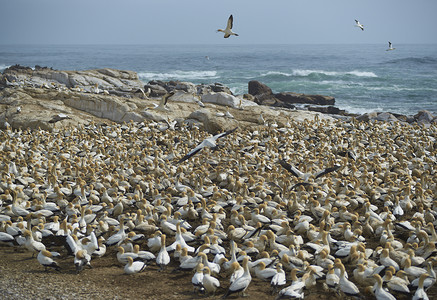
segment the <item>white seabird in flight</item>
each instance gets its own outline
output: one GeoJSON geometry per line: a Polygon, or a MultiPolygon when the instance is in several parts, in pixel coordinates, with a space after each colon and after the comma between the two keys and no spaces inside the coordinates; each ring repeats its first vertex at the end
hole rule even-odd
{"type": "Polygon", "coordinates": [[[386,51],[394,50],[397,49],[392,47],[392,44],[389,40],[388,45],[389,43],[389,47],[386,51]]]}
{"type": "Polygon", "coordinates": [[[238,36],[238,34],[233,32],[232,33],[233,21],[233,17],[231,14],[230,17],[228,19],[226,28],[224,30],[222,29],[218,29],[217,32],[221,32],[225,33],[224,38],[228,38],[232,35],[238,36]]]}
{"type": "Polygon", "coordinates": [[[174,91],[167,93],[163,96],[162,97],[160,102],[159,105],[158,105],[154,103],[154,107],[148,109],[152,109],[160,111],[168,111],[170,110],[166,107],[167,101],[168,103],[168,98],[169,98],[174,95],[174,91]]]}
{"type": "Polygon", "coordinates": [[[364,26],[362,24],[361,25],[359,21],[355,19],[356,25],[354,26],[361,28],[359,29],[364,30],[364,26]]]}
{"type": "Polygon", "coordinates": [[[302,172],[292,165],[286,162],[285,160],[281,159],[279,162],[283,168],[284,168],[296,177],[303,179],[306,183],[311,176],[314,176],[314,179],[316,179],[331,172],[335,171],[341,168],[341,166],[337,165],[332,166],[334,167],[329,167],[318,172],[314,173],[304,173],[302,172]]]}
{"type": "Polygon", "coordinates": [[[213,136],[205,139],[197,146],[193,149],[187,154],[178,161],[177,164],[178,164],[188,159],[193,156],[201,150],[206,147],[208,147],[213,148],[217,146],[216,141],[220,138],[230,134],[234,132],[238,127],[235,128],[227,131],[213,136]]]}

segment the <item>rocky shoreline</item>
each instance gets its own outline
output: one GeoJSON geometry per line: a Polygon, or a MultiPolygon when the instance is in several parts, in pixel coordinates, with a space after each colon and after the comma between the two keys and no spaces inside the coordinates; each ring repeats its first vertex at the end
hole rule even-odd
{"type": "Polygon", "coordinates": [[[122,122],[141,122],[146,120],[163,121],[174,120],[178,122],[195,123],[201,124],[208,131],[212,133],[228,129],[234,125],[247,126],[259,124],[261,111],[266,123],[286,123],[289,118],[313,119],[316,114],[320,118],[330,119],[355,117],[359,120],[396,121],[411,123],[418,122],[427,125],[437,122],[437,118],[427,111],[421,111],[412,117],[385,112],[354,115],[335,107],[335,99],[331,96],[298,94],[291,92],[275,93],[266,85],[257,81],[249,81],[247,95],[234,95],[229,88],[219,83],[196,85],[190,82],[170,81],[151,81],[146,84],[140,81],[136,72],[110,69],[101,69],[82,71],[60,71],[45,67],[36,66],[32,68],[15,65],[3,71],[0,78],[0,129],[9,125],[13,128],[39,128],[51,131],[55,128],[87,123],[91,120],[122,122]],[[165,93],[175,92],[167,105],[168,110],[160,111],[150,109],[165,93]],[[227,111],[230,117],[224,117],[227,111]]]}

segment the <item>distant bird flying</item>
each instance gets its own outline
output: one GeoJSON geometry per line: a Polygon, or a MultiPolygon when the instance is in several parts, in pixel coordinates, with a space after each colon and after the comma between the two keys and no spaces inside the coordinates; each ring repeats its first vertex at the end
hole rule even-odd
{"type": "Polygon", "coordinates": [[[218,29],[217,32],[221,32],[225,33],[224,36],[224,38],[228,38],[232,35],[238,36],[238,34],[233,32],[232,33],[233,21],[233,17],[231,14],[230,17],[228,19],[226,28],[224,30],[222,29],[218,29]]]}
{"type": "Polygon", "coordinates": [[[193,156],[201,150],[206,147],[208,147],[213,148],[217,146],[216,141],[220,138],[230,134],[234,132],[238,127],[235,128],[227,131],[213,136],[205,139],[197,146],[177,162],[178,164],[188,159],[193,156]]]}
{"type": "Polygon", "coordinates": [[[386,51],[394,50],[397,49],[392,47],[392,44],[389,40],[388,45],[389,43],[389,47],[386,51]]]}
{"type": "Polygon", "coordinates": [[[364,30],[364,26],[362,24],[361,25],[359,21],[355,19],[356,25],[354,26],[361,28],[359,29],[364,30]]]}

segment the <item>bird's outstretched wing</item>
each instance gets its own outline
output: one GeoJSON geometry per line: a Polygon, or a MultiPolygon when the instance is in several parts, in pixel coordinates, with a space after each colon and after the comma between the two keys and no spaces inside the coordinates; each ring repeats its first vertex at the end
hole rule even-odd
{"type": "Polygon", "coordinates": [[[298,178],[302,177],[302,175],[300,171],[295,168],[295,167],[290,164],[288,164],[285,160],[281,159],[279,162],[283,168],[284,168],[293,175],[298,178]]]}
{"type": "Polygon", "coordinates": [[[192,150],[178,161],[177,164],[178,164],[188,159],[197,153],[202,149],[207,146],[212,147],[215,143],[216,140],[220,138],[230,134],[234,132],[238,127],[235,128],[218,134],[201,142],[197,147],[192,150]],[[211,140],[211,138],[214,142],[208,141],[208,139],[211,140]]]}
{"type": "Polygon", "coordinates": [[[180,159],[177,163],[178,164],[187,160],[191,157],[193,156],[201,150],[204,148],[199,146],[201,145],[198,146],[191,151],[180,159]]]}
{"type": "Polygon", "coordinates": [[[213,136],[213,139],[216,140],[230,134],[234,132],[238,127],[234,127],[236,128],[229,130],[222,133],[216,134],[218,135],[213,136]]]}
{"type": "Polygon", "coordinates": [[[229,19],[228,17],[227,25],[226,29],[232,29],[233,25],[233,15],[230,15],[229,19]]]}
{"type": "Polygon", "coordinates": [[[164,107],[167,103],[169,98],[174,95],[175,92],[173,91],[169,93],[168,93],[162,97],[162,98],[164,102],[164,107]]]}
{"type": "Polygon", "coordinates": [[[335,171],[339,169],[342,166],[336,165],[332,166],[334,167],[330,167],[323,170],[315,174],[315,179],[316,179],[327,174],[335,171]]]}

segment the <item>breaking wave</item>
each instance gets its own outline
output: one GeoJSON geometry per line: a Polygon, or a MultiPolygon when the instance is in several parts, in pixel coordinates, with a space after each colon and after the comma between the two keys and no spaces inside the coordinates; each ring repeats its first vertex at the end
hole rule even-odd
{"type": "Polygon", "coordinates": [[[215,79],[219,78],[216,71],[185,71],[175,70],[177,71],[163,72],[165,73],[157,72],[138,72],[138,75],[141,80],[192,80],[211,79],[215,79]]]}
{"type": "Polygon", "coordinates": [[[298,70],[293,70],[292,76],[298,76],[305,77],[313,75],[337,76],[352,75],[352,76],[363,77],[375,78],[378,77],[375,73],[367,71],[356,71],[358,70],[342,72],[336,71],[313,70],[301,69],[296,69],[298,70]]]}

